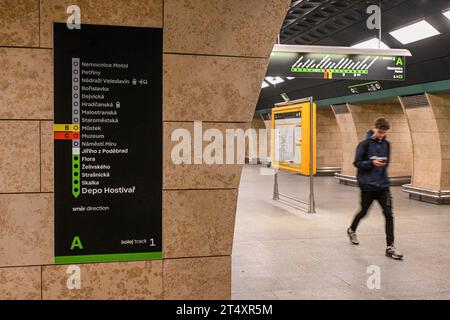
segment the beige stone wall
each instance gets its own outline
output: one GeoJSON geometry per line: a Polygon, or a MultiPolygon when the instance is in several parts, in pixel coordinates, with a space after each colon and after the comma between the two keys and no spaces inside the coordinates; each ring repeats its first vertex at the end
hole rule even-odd
{"type": "Polygon", "coordinates": [[[415,187],[436,190],[450,190],[450,95],[443,95],[427,94],[425,99],[421,99],[422,103],[413,107],[408,107],[402,97],[400,99],[408,119],[413,144],[414,158],[412,186],[415,187]]]}
{"type": "Polygon", "coordinates": [[[164,260],[158,261],[125,262],[80,265],[83,281],[81,290],[67,290],[66,267],[53,265],[53,143],[52,139],[53,97],[52,21],[65,22],[65,8],[74,1],[64,0],[0,0],[0,271],[0,299],[226,299],[231,297],[231,253],[237,195],[241,165],[215,165],[175,166],[170,161],[170,130],[181,127],[192,130],[194,120],[203,120],[205,127],[227,128],[246,127],[251,120],[271,49],[289,5],[290,0],[134,0],[76,0],[82,11],[82,23],[152,27],[164,27],[164,89],[163,238],[164,260]]]}
{"type": "Polygon", "coordinates": [[[411,176],[412,172],[412,143],[407,120],[400,104],[398,102],[394,103],[378,104],[349,105],[355,124],[358,141],[363,140],[368,130],[372,128],[374,120],[379,117],[385,117],[392,125],[387,137],[391,144],[391,157],[389,167],[389,175],[392,177],[404,177],[411,176]]]}
{"type": "Polygon", "coordinates": [[[434,116],[439,134],[439,139],[441,151],[441,169],[440,190],[450,190],[450,94],[443,95],[427,94],[427,97],[433,110],[434,116]]]}
{"type": "Polygon", "coordinates": [[[335,116],[330,106],[324,108],[318,108],[316,116],[317,118],[317,133],[316,131],[317,139],[317,168],[326,167],[342,167],[342,141],[341,134],[335,116]]]}
{"type": "Polygon", "coordinates": [[[342,140],[342,161],[341,172],[343,175],[354,176],[356,175],[356,169],[353,165],[356,147],[358,143],[358,137],[355,124],[352,115],[349,110],[347,105],[342,105],[344,106],[339,106],[339,109],[346,109],[338,111],[333,105],[333,109],[341,136],[342,140]]]}
{"type": "Polygon", "coordinates": [[[267,134],[267,142],[268,140],[267,149],[267,157],[271,158],[272,142],[272,121],[270,120],[264,120],[264,123],[267,134]]]}
{"type": "Polygon", "coordinates": [[[347,104],[348,113],[336,114],[336,118],[338,122],[342,137],[343,151],[343,167],[342,174],[346,175],[355,176],[356,170],[353,165],[354,157],[357,144],[365,138],[367,131],[373,127],[374,120],[379,117],[385,117],[391,124],[391,129],[388,134],[388,139],[391,143],[391,157],[389,169],[389,173],[390,177],[407,177],[412,175],[412,143],[407,120],[400,104],[395,101],[379,104],[347,104]]]}

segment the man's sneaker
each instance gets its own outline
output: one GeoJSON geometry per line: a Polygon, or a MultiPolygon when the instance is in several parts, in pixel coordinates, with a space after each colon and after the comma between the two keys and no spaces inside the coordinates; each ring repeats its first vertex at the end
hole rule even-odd
{"type": "Polygon", "coordinates": [[[403,259],[403,254],[398,251],[393,245],[389,246],[388,246],[386,250],[386,256],[394,259],[399,260],[403,259]]]}
{"type": "Polygon", "coordinates": [[[355,230],[354,232],[350,227],[347,231],[347,233],[350,239],[350,242],[355,245],[359,245],[359,241],[357,237],[355,230]]]}

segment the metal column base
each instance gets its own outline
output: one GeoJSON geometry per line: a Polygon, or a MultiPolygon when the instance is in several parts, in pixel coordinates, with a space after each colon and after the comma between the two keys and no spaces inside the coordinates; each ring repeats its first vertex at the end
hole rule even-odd
{"type": "Polygon", "coordinates": [[[263,165],[267,167],[270,167],[271,165],[271,159],[269,158],[252,158],[246,157],[245,160],[245,164],[259,165],[263,165]]]}
{"type": "Polygon", "coordinates": [[[344,175],[340,173],[335,173],[335,178],[338,179],[340,184],[348,185],[349,186],[356,187],[359,185],[355,176],[352,176],[344,175]]]}
{"type": "MultiPolygon", "coordinates": [[[[356,177],[354,176],[345,175],[338,173],[336,173],[334,178],[338,179],[340,184],[349,185],[349,186],[358,187],[358,183],[356,177]]],[[[411,178],[410,176],[406,176],[404,177],[391,177],[390,180],[391,186],[403,186],[403,185],[411,183],[411,178]]]]}
{"type": "Polygon", "coordinates": [[[337,173],[339,173],[341,172],[341,168],[339,167],[319,167],[316,172],[316,176],[333,176],[337,173]]]}
{"type": "Polygon", "coordinates": [[[409,194],[409,198],[420,201],[438,205],[446,205],[450,204],[450,190],[433,190],[421,188],[414,187],[409,184],[405,184],[407,185],[403,185],[403,191],[409,194]]]}

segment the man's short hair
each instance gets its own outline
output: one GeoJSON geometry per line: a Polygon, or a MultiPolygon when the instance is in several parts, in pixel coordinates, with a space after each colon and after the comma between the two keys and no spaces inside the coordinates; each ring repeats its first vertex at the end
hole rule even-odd
{"type": "Polygon", "coordinates": [[[385,118],[381,117],[376,119],[374,124],[375,128],[384,131],[388,131],[390,128],[390,124],[385,118]]]}

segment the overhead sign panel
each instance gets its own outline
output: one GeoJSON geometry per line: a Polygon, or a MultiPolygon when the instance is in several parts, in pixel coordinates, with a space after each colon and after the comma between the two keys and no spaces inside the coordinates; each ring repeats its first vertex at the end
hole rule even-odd
{"type": "Polygon", "coordinates": [[[317,47],[295,46],[286,46],[278,45],[271,54],[267,76],[290,77],[333,80],[331,79],[350,80],[382,80],[401,81],[405,80],[406,72],[405,68],[407,51],[401,50],[357,50],[350,48],[317,47]],[[306,50],[303,52],[294,52],[296,47],[300,50],[306,50]],[[323,52],[319,52],[318,48],[323,49],[323,52]]]}

